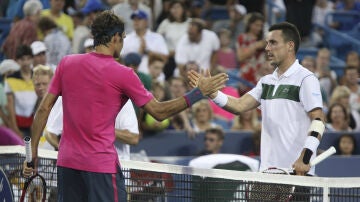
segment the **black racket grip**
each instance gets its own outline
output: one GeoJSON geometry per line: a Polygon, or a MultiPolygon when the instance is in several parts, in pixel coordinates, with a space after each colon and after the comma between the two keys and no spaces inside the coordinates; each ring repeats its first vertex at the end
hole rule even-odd
{"type": "Polygon", "coordinates": [[[34,168],[34,164],[32,160],[31,162],[27,162],[27,167],[31,167],[34,168]]]}

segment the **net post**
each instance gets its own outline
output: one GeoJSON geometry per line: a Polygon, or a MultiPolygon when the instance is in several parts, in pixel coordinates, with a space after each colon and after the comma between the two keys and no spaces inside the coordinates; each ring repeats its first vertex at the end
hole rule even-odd
{"type": "Polygon", "coordinates": [[[323,200],[321,201],[330,201],[329,196],[329,188],[330,190],[329,186],[324,186],[323,189],[323,200]]]}

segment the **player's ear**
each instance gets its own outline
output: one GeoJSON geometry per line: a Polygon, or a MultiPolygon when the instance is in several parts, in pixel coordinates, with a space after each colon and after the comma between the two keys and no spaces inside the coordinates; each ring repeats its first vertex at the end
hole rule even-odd
{"type": "Polygon", "coordinates": [[[287,43],[288,45],[287,44],[288,52],[290,52],[294,50],[295,46],[295,45],[294,41],[290,41],[287,43]]]}

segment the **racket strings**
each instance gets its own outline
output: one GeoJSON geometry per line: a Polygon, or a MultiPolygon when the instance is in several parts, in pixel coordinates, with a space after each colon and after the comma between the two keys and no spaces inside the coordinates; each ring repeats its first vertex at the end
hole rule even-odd
{"type": "Polygon", "coordinates": [[[43,183],[43,179],[42,179],[38,176],[36,176],[28,182],[25,195],[24,198],[24,202],[40,202],[46,200],[46,188],[43,183]]]}

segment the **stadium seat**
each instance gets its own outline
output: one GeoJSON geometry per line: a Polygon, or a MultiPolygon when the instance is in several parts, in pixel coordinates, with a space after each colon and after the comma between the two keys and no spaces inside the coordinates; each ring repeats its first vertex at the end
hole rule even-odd
{"type": "Polygon", "coordinates": [[[325,17],[325,25],[329,27],[332,22],[337,22],[340,24],[338,29],[336,30],[343,31],[349,31],[353,29],[354,25],[358,24],[360,21],[360,13],[353,11],[355,12],[349,11],[335,11],[328,13],[325,17]]]}

